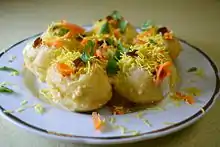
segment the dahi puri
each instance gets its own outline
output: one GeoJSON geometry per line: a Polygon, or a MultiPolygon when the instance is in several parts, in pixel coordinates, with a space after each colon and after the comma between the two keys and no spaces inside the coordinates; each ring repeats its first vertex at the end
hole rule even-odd
{"type": "Polygon", "coordinates": [[[179,78],[174,62],[179,55],[181,50],[181,46],[171,31],[164,27],[157,27],[153,25],[145,25],[145,28],[138,34],[135,28],[116,11],[104,18],[97,21],[91,29],[86,32],[83,28],[77,25],[62,21],[56,23],[52,23],[44,33],[32,42],[27,44],[23,51],[25,66],[41,80],[46,82],[50,88],[41,90],[47,100],[55,104],[72,111],[79,111],[81,112],[92,111],[105,105],[112,98],[112,86],[122,96],[132,102],[139,104],[143,104],[157,102],[163,99],[164,85],[168,86],[170,91],[174,90],[178,82],[179,78]]]}
{"type": "Polygon", "coordinates": [[[68,52],[70,53],[62,55],[56,60],[48,70],[47,74],[46,81],[51,87],[50,93],[51,97],[50,100],[54,103],[67,109],[73,111],[77,111],[81,112],[90,111],[100,108],[110,100],[112,96],[112,89],[110,83],[109,83],[107,74],[101,66],[94,62],[91,62],[91,66],[90,64],[85,65],[78,57],[81,54],[68,52]]]}
{"type": "Polygon", "coordinates": [[[51,64],[51,61],[55,59],[62,52],[65,50],[79,50],[82,48],[79,41],[76,40],[78,33],[84,33],[84,29],[74,24],[67,23],[66,21],[61,21],[63,22],[54,23],[49,26],[47,30],[41,36],[37,38],[33,41],[28,43],[25,47],[23,51],[25,66],[27,68],[37,76],[41,81],[45,81],[46,73],[48,68],[51,64]]]}
{"type": "Polygon", "coordinates": [[[137,38],[137,43],[131,47],[131,51],[124,54],[119,62],[118,61],[119,66],[119,70],[116,76],[115,75],[114,87],[117,92],[125,98],[126,98],[132,102],[141,104],[157,102],[163,99],[163,92],[165,89],[161,87],[167,87],[163,85],[168,85],[171,92],[175,87],[178,81],[178,77],[176,69],[174,64],[170,55],[170,49],[168,49],[166,45],[163,37],[161,34],[149,35],[147,37],[146,32],[138,34],[140,35],[137,38]]]}
{"type": "Polygon", "coordinates": [[[149,25],[148,27],[138,34],[136,38],[134,40],[135,44],[143,44],[144,40],[146,40],[146,38],[150,39],[150,37],[154,37],[160,35],[163,37],[163,40],[161,40],[167,48],[168,51],[171,58],[172,59],[174,60],[175,59],[178,57],[182,49],[180,43],[176,37],[174,36],[173,32],[168,29],[169,28],[163,27],[158,27],[154,25],[149,25]]]}
{"type": "Polygon", "coordinates": [[[136,28],[133,26],[119,14],[117,13],[119,12],[115,11],[110,15],[109,15],[106,17],[95,22],[95,23],[92,30],[95,34],[107,34],[112,35],[126,43],[132,43],[134,38],[136,37],[137,33],[136,28]]]}

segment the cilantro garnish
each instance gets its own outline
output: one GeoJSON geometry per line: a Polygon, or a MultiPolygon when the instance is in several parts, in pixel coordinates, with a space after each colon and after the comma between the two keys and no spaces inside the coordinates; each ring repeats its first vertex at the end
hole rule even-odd
{"type": "Polygon", "coordinates": [[[99,34],[108,34],[110,30],[109,29],[109,25],[107,21],[106,23],[104,23],[101,27],[99,34]]]}
{"type": "Polygon", "coordinates": [[[82,54],[80,58],[81,58],[82,61],[86,63],[87,62],[89,61],[94,54],[95,51],[94,50],[95,43],[93,41],[89,40],[86,45],[82,54]]]}
{"type": "Polygon", "coordinates": [[[141,27],[141,30],[144,31],[146,30],[153,25],[152,21],[148,20],[149,21],[144,22],[141,27]]]}
{"type": "Polygon", "coordinates": [[[7,93],[13,93],[14,91],[13,90],[8,88],[4,86],[0,86],[0,92],[7,93]]]}
{"type": "Polygon", "coordinates": [[[111,16],[116,20],[120,20],[122,17],[119,12],[115,10],[115,11],[112,12],[111,16]]]}
{"type": "Polygon", "coordinates": [[[122,53],[129,51],[128,50],[128,49],[124,47],[120,41],[118,41],[118,44],[117,49],[122,53]]]}
{"type": "Polygon", "coordinates": [[[61,37],[68,33],[69,31],[69,29],[63,28],[59,26],[55,26],[52,28],[53,34],[54,35],[60,37],[61,37]]]}
{"type": "Polygon", "coordinates": [[[108,74],[116,74],[119,69],[117,62],[121,59],[121,54],[127,52],[128,50],[128,49],[124,47],[120,41],[118,41],[117,49],[114,56],[108,61],[107,67],[106,69],[108,74]]]}
{"type": "Polygon", "coordinates": [[[196,72],[197,71],[197,67],[192,67],[188,69],[187,72],[196,72]]]}
{"type": "Polygon", "coordinates": [[[37,112],[39,114],[43,114],[45,112],[45,108],[41,105],[40,104],[36,104],[34,107],[36,113],[37,112]]]}
{"type": "Polygon", "coordinates": [[[116,74],[119,69],[116,59],[112,58],[108,61],[106,71],[107,69],[107,74],[111,74],[109,75],[113,74],[116,74]]]}
{"type": "Polygon", "coordinates": [[[110,38],[108,38],[105,40],[107,45],[114,45],[114,40],[110,38]]]}
{"type": "Polygon", "coordinates": [[[120,41],[118,41],[117,49],[115,53],[115,57],[113,57],[117,59],[117,60],[121,59],[121,54],[127,52],[128,50],[128,49],[124,47],[120,41]]]}
{"type": "Polygon", "coordinates": [[[156,45],[158,43],[153,40],[154,39],[149,39],[149,42],[152,44],[156,45]]]}
{"type": "Polygon", "coordinates": [[[126,29],[128,22],[125,20],[121,20],[119,24],[119,26],[121,33],[123,33],[127,30],[126,29]]]}
{"type": "Polygon", "coordinates": [[[69,30],[64,28],[61,28],[57,34],[57,36],[63,36],[69,32],[69,30]]]}
{"type": "Polygon", "coordinates": [[[12,67],[2,66],[4,67],[0,67],[0,71],[5,71],[13,73],[16,75],[20,74],[19,73],[16,69],[10,68],[12,67]]]}
{"type": "Polygon", "coordinates": [[[118,11],[112,11],[114,12],[110,15],[112,16],[114,20],[118,21],[119,26],[118,26],[120,29],[121,33],[124,33],[126,29],[128,22],[125,20],[123,18],[118,11]]]}

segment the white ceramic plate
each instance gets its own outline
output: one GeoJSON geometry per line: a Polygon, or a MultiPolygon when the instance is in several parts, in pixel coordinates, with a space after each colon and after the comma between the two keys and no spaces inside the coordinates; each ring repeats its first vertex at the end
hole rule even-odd
{"type": "Polygon", "coordinates": [[[0,105],[1,115],[8,120],[18,126],[32,132],[55,139],[72,142],[95,144],[105,144],[126,143],[155,138],[166,135],[179,130],[193,123],[204,115],[201,108],[206,112],[212,107],[219,91],[220,86],[217,68],[208,56],[199,49],[182,40],[180,40],[183,50],[181,54],[175,62],[183,80],[182,81],[180,88],[191,87],[196,87],[201,90],[201,95],[196,97],[196,103],[192,106],[183,102],[178,107],[170,98],[166,98],[158,105],[165,110],[153,109],[141,111],[144,114],[142,119],[149,120],[150,125],[145,124],[141,119],[137,117],[141,112],[137,112],[124,115],[110,116],[104,109],[100,110],[101,115],[107,120],[112,117],[116,118],[114,124],[108,123],[107,129],[103,132],[99,132],[94,129],[91,117],[91,115],[71,112],[52,106],[37,98],[40,87],[44,86],[36,80],[32,74],[23,71],[23,59],[22,50],[27,42],[39,36],[41,34],[38,34],[21,41],[15,44],[5,51],[0,54],[0,66],[10,66],[22,72],[19,76],[10,76],[7,72],[0,71],[1,82],[6,81],[15,85],[11,87],[17,94],[0,94],[0,105]],[[40,104],[47,110],[43,115],[37,114],[33,108],[30,108],[20,113],[19,112],[10,114],[4,112],[4,110],[14,110],[20,107],[20,102],[27,99],[28,103],[27,105],[40,104]],[[200,77],[186,71],[192,67],[196,67],[204,71],[204,77],[200,77]],[[124,127],[127,129],[126,133],[122,133],[120,129],[113,129],[116,124],[124,127]],[[8,62],[10,56],[16,56],[15,62],[10,63],[8,62]],[[138,131],[139,135],[133,135],[134,131],[138,131]]]}

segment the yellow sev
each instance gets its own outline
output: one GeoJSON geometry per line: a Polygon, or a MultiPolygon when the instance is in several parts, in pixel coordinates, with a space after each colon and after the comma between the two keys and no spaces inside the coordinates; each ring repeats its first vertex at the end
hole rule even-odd
{"type": "Polygon", "coordinates": [[[160,84],[162,80],[166,77],[171,75],[171,71],[168,69],[173,65],[172,60],[169,55],[168,49],[167,49],[162,35],[160,34],[149,33],[149,31],[147,32],[143,32],[139,34],[136,38],[136,43],[132,46],[131,47],[132,50],[137,50],[136,52],[138,56],[133,61],[132,59],[134,58],[126,56],[122,56],[121,62],[120,60],[119,63],[119,68],[122,64],[122,67],[125,67],[125,63],[128,69],[134,64],[146,70],[153,78],[156,84],[160,84]]]}

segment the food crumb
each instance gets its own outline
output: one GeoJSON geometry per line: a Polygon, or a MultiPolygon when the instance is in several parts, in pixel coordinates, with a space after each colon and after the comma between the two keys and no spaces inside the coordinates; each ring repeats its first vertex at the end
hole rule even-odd
{"type": "Polygon", "coordinates": [[[19,72],[15,71],[14,71],[9,74],[12,76],[18,76],[19,74],[19,72]]]}
{"type": "Polygon", "coordinates": [[[145,112],[139,112],[136,114],[136,118],[141,119],[143,117],[144,113],[145,112]]]}
{"type": "Polygon", "coordinates": [[[12,63],[16,58],[16,56],[10,56],[8,62],[12,63]]]}
{"type": "Polygon", "coordinates": [[[167,125],[174,125],[176,123],[172,122],[165,122],[162,124],[167,125]]]}
{"type": "Polygon", "coordinates": [[[20,113],[21,112],[25,111],[25,108],[21,107],[15,110],[15,111],[20,113]]]}
{"type": "Polygon", "coordinates": [[[200,77],[204,77],[204,71],[202,69],[198,69],[195,73],[196,75],[200,77]]]}
{"type": "Polygon", "coordinates": [[[130,133],[135,136],[135,135],[139,135],[141,133],[138,131],[128,131],[125,133],[130,133]]]}
{"type": "Polygon", "coordinates": [[[21,106],[22,104],[22,106],[27,104],[29,102],[27,100],[23,100],[20,104],[21,106]]]}
{"type": "Polygon", "coordinates": [[[45,112],[45,108],[44,107],[43,108],[41,104],[37,104],[34,106],[35,112],[36,112],[40,114],[43,114],[45,112]]]}
{"type": "Polygon", "coordinates": [[[200,96],[201,94],[201,90],[200,90],[196,87],[189,87],[185,88],[182,90],[189,94],[195,96],[200,96]]]}
{"type": "Polygon", "coordinates": [[[127,129],[126,128],[122,126],[118,126],[119,130],[120,128],[121,134],[125,134],[127,129]]]}
{"type": "Polygon", "coordinates": [[[142,119],[144,124],[148,126],[149,127],[153,126],[152,125],[147,119],[142,119]]]}
{"type": "Polygon", "coordinates": [[[188,69],[187,72],[196,72],[197,71],[197,67],[192,67],[188,69]]]}
{"type": "Polygon", "coordinates": [[[205,110],[202,108],[200,109],[203,114],[205,113],[205,110]]]}
{"type": "Polygon", "coordinates": [[[114,122],[115,124],[116,120],[114,117],[110,117],[109,120],[109,122],[113,124],[114,122]]]}
{"type": "Polygon", "coordinates": [[[10,114],[8,113],[14,113],[14,111],[12,110],[5,110],[2,112],[10,114]]]}

